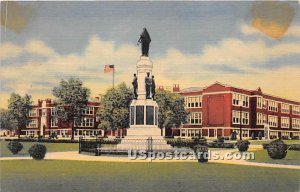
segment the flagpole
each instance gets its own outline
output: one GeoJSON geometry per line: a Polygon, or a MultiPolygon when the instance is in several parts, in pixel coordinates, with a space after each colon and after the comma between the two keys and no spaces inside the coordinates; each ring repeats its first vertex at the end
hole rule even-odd
{"type": "Polygon", "coordinates": [[[115,67],[114,65],[113,72],[113,90],[115,87],[115,67]]]}

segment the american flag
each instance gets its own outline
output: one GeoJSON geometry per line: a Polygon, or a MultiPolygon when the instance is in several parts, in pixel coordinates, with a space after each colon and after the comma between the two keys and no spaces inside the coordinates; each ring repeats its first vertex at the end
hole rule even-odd
{"type": "Polygon", "coordinates": [[[114,70],[114,65],[105,65],[104,69],[104,73],[107,73],[115,71],[114,70]]]}

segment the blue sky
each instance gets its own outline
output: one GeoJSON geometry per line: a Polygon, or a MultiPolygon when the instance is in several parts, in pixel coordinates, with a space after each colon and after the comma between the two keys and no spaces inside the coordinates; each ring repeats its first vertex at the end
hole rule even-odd
{"type": "MultiPolygon", "coordinates": [[[[147,28],[152,39],[150,47],[150,57],[154,64],[154,73],[159,84],[167,86],[177,83],[182,87],[197,86],[206,86],[216,81],[250,89],[254,89],[261,85],[263,91],[298,100],[300,93],[295,87],[300,79],[300,51],[300,21],[299,4],[295,2],[273,4],[269,5],[252,2],[93,2],[17,2],[8,4],[7,31],[4,32],[5,24],[1,21],[1,53],[1,81],[2,107],[6,105],[6,101],[11,92],[26,93],[32,94],[36,98],[43,98],[52,97],[51,90],[61,79],[76,76],[83,80],[86,86],[92,89],[92,95],[103,93],[111,86],[111,74],[103,74],[103,65],[108,64],[116,64],[116,83],[124,81],[129,84],[141,50],[136,44],[143,27],[147,28]],[[265,30],[274,31],[274,23],[284,27],[274,11],[278,8],[282,10],[282,17],[288,19],[287,29],[280,38],[271,37],[265,30]],[[270,23],[262,27],[253,25],[254,19],[260,16],[256,14],[257,7],[265,7],[272,19],[259,18],[262,23],[270,23]],[[290,14],[285,12],[284,6],[288,6],[290,14]],[[13,22],[22,20],[22,24],[13,22]]],[[[1,2],[1,14],[3,20],[5,3],[1,2]]]]}

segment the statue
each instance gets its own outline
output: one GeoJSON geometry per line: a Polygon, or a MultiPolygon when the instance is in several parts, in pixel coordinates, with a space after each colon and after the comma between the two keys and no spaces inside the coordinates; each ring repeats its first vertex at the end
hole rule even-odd
{"type": "Polygon", "coordinates": [[[141,45],[142,52],[142,56],[144,56],[148,57],[149,51],[149,47],[151,40],[149,33],[148,33],[146,28],[143,28],[143,31],[141,35],[140,36],[140,40],[139,38],[138,43],[141,43],[142,47],[141,45]]]}
{"type": "Polygon", "coordinates": [[[156,86],[155,83],[154,76],[152,76],[152,86],[151,87],[152,99],[155,100],[155,95],[156,91],[155,93],[156,86]]]}
{"type": "Polygon", "coordinates": [[[148,76],[150,76],[150,74],[148,71],[146,78],[145,76],[145,80],[146,94],[146,99],[151,99],[150,94],[150,90],[152,86],[152,79],[148,76]]]}
{"type": "Polygon", "coordinates": [[[134,77],[132,83],[134,91],[135,99],[137,99],[138,95],[137,93],[138,85],[136,74],[134,74],[134,77]]]}

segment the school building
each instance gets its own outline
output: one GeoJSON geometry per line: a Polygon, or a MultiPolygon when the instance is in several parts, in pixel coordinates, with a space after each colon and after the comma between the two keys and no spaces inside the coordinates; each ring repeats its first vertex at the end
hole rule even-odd
{"type": "Polygon", "coordinates": [[[184,96],[186,109],[190,112],[188,123],[183,125],[174,135],[179,137],[188,138],[200,136],[216,138],[221,136],[228,137],[235,131],[238,138],[240,131],[240,125],[242,128],[242,138],[249,138],[253,133],[256,138],[260,132],[267,138],[292,138],[300,136],[300,102],[287,99],[271,95],[265,93],[259,88],[255,90],[248,90],[227,85],[217,82],[204,88],[195,87],[179,90],[178,86],[174,87],[178,93],[184,96]]]}

